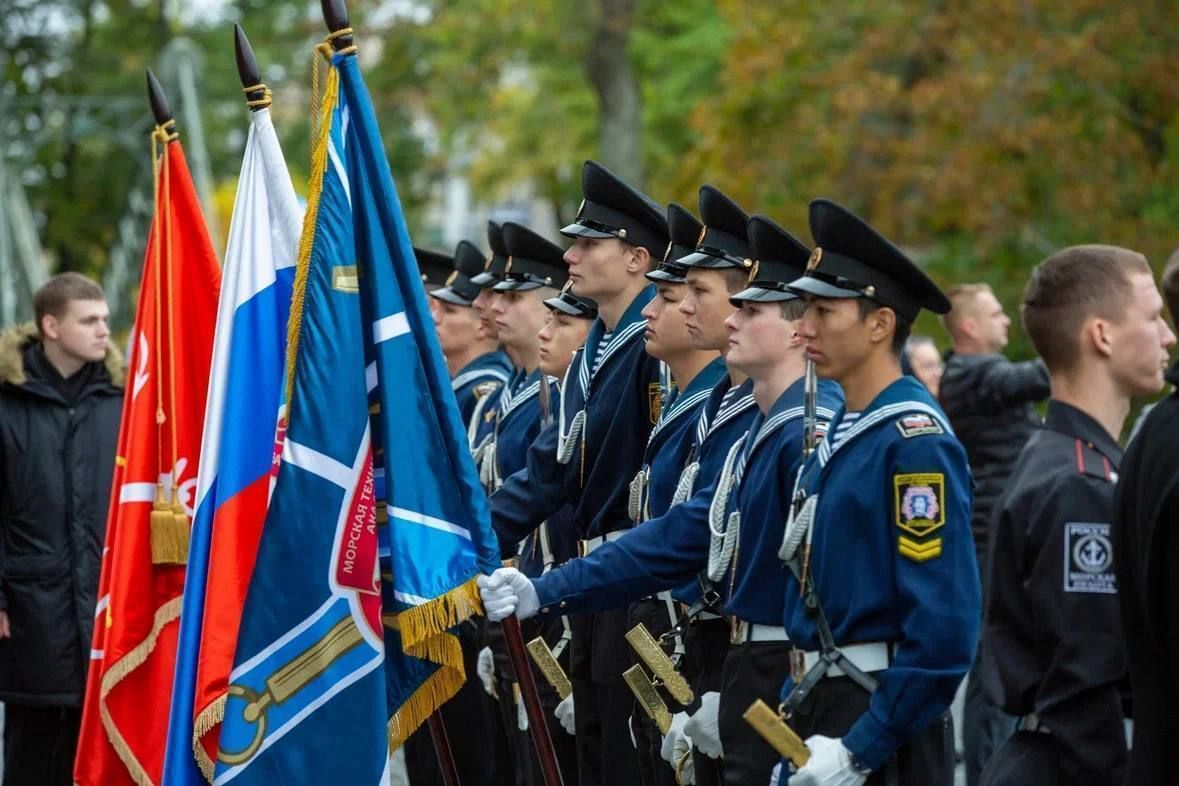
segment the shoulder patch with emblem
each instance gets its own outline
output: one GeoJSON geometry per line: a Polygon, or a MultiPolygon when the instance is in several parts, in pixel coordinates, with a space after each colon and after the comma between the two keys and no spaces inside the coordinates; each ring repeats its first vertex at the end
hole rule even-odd
{"type": "Polygon", "coordinates": [[[648,383],[648,401],[650,421],[653,426],[658,422],[661,412],[663,398],[662,385],[657,382],[648,383]]]}
{"type": "Polygon", "coordinates": [[[932,417],[923,413],[912,413],[903,416],[896,421],[896,425],[901,435],[906,438],[929,434],[943,434],[945,429],[932,417]]]}
{"type": "Polygon", "coordinates": [[[916,562],[925,562],[940,556],[942,552],[942,537],[934,535],[945,525],[945,477],[943,473],[913,473],[894,475],[894,520],[901,532],[898,536],[898,552],[903,556],[916,562]]]}
{"type": "Polygon", "coordinates": [[[1117,594],[1116,577],[1113,570],[1113,552],[1109,523],[1067,522],[1065,526],[1064,549],[1064,591],[1072,593],[1117,594]]]}
{"type": "Polygon", "coordinates": [[[499,387],[499,383],[495,381],[489,381],[476,385],[473,390],[473,391],[476,398],[482,398],[492,393],[499,387]]]}

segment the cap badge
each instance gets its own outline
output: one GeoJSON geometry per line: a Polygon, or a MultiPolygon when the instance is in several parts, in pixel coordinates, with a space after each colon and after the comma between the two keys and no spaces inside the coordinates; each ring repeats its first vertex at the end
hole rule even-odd
{"type": "Polygon", "coordinates": [[[490,270],[494,259],[494,255],[487,258],[483,267],[483,270],[486,271],[490,270]]]}
{"type": "Polygon", "coordinates": [[[573,282],[570,278],[564,285],[561,290],[562,295],[567,292],[571,289],[573,282]]]}
{"type": "Polygon", "coordinates": [[[815,247],[808,260],[806,267],[806,272],[809,273],[817,269],[820,263],[822,256],[822,249],[819,247],[815,247]]]}
{"type": "Polygon", "coordinates": [[[700,246],[704,240],[707,232],[707,226],[702,226],[700,233],[696,242],[696,246],[700,246]]]}
{"type": "Polygon", "coordinates": [[[509,255],[506,262],[504,270],[505,274],[506,273],[510,272],[512,267],[513,261],[513,256],[509,255]]]}
{"type": "Polygon", "coordinates": [[[577,218],[581,217],[584,211],[584,208],[586,201],[584,198],[579,205],[577,212],[577,218]]]}
{"type": "MultiPolygon", "coordinates": [[[[758,275],[760,267],[760,260],[754,260],[750,269],[749,274],[748,280],[752,281],[756,279],[758,275]]],[[[746,260],[747,263],[751,260],[746,260]]]]}
{"type": "Polygon", "coordinates": [[[445,282],[445,286],[450,286],[457,278],[459,274],[457,270],[455,270],[448,276],[445,282]]]}

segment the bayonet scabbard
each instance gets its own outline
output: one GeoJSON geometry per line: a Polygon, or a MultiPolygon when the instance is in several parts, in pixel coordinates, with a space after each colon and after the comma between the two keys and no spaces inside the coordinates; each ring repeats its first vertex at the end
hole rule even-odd
{"type": "Polygon", "coordinates": [[[546,680],[553,688],[562,700],[568,697],[572,691],[571,683],[560,664],[542,637],[538,637],[527,643],[526,648],[546,680]]]}
{"type": "Polygon", "coordinates": [[[785,722],[782,717],[759,698],[748,708],[743,717],[779,754],[788,759],[797,767],[805,766],[810,757],[810,752],[800,737],[785,722]]]}
{"type": "Polygon", "coordinates": [[[674,700],[684,707],[691,704],[694,699],[694,694],[686,679],[677,670],[673,663],[644,625],[640,623],[630,630],[625,637],[640,658],[647,666],[674,700]]]}
{"type": "Polygon", "coordinates": [[[657,726],[661,734],[666,734],[670,727],[671,721],[671,715],[664,701],[640,665],[636,664],[623,672],[623,677],[634,694],[638,702],[657,726]]]}

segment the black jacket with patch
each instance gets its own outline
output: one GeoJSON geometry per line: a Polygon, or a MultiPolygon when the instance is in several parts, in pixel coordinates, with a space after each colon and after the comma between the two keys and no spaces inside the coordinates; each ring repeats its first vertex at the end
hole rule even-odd
{"type": "MultiPolygon", "coordinates": [[[[1136,786],[1163,786],[1175,781],[1176,760],[1174,730],[1179,728],[1179,449],[1179,392],[1173,392],[1154,407],[1128,448],[1121,468],[1114,508],[1113,533],[1115,564],[1132,688],[1135,725],[1125,784],[1136,786]]],[[[1179,385],[1179,364],[1168,371],[1167,381],[1179,385]]]]}
{"type": "Polygon", "coordinates": [[[980,673],[989,699],[1007,713],[1021,717],[1034,713],[1049,730],[1058,750],[1062,783],[1121,783],[1126,754],[1123,724],[1122,692],[1126,671],[1110,532],[1115,484],[1122,452],[1112,437],[1089,415],[1060,401],[1051,400],[1043,427],[1034,433],[1018,458],[1008,487],[996,507],[988,562],[989,582],[980,673]]]}
{"type": "Polygon", "coordinates": [[[89,376],[71,405],[53,384],[34,328],[30,325],[8,330],[0,338],[0,605],[10,617],[11,638],[0,641],[0,700],[21,704],[80,706],[90,652],[102,551],[122,404],[123,365],[116,349],[109,347],[106,362],[79,372],[89,376]]]}
{"type": "Polygon", "coordinates": [[[1042,361],[1013,362],[999,354],[966,355],[949,352],[946,357],[944,373],[940,383],[939,395],[940,403],[961,443],[965,447],[975,483],[972,525],[976,546],[980,553],[986,547],[993,508],[1003,491],[1022,448],[1040,422],[1032,403],[1049,397],[1049,375],[1042,361]]]}

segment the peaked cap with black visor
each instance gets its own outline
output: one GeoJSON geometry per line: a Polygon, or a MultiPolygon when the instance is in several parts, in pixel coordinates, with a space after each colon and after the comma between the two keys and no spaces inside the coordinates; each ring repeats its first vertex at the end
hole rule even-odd
{"type": "Polygon", "coordinates": [[[429,292],[431,296],[454,305],[470,307],[482,288],[472,282],[471,278],[483,270],[485,258],[480,249],[469,241],[463,240],[457,244],[454,256],[454,268],[444,287],[429,292]]]}
{"type": "Polygon", "coordinates": [[[667,214],[669,241],[662,261],[656,269],[647,273],[646,278],[654,282],[685,283],[688,268],[679,262],[680,258],[691,253],[698,238],[702,225],[691,212],[681,205],[674,202],[668,205],[667,214]]]}
{"type": "Polygon", "coordinates": [[[503,279],[493,286],[494,291],[528,291],[543,287],[561,289],[568,280],[568,266],[564,259],[563,249],[527,227],[509,221],[502,226],[504,243],[508,255],[503,279]]]}
{"type": "Polygon", "coordinates": [[[712,185],[703,185],[699,192],[699,207],[703,225],[694,244],[694,251],[680,258],[679,263],[684,266],[717,269],[743,269],[748,272],[754,265],[748,239],[748,214],[729,197],[712,185]]]}
{"type": "Polygon", "coordinates": [[[945,314],[951,309],[949,300],[933,281],[897,247],[851,211],[828,199],[817,199],[811,202],[809,212],[810,226],[816,245],[809,258],[803,275],[790,283],[790,288],[799,293],[825,298],[868,298],[893,310],[911,324],[922,308],[937,314],[945,314]]]}
{"type": "Polygon", "coordinates": [[[653,259],[662,257],[668,242],[667,221],[663,208],[650,198],[628,185],[600,164],[588,159],[583,166],[583,199],[574,222],[561,229],[561,234],[575,238],[581,237],[595,239],[617,238],[633,245],[646,248],[653,259]]]}
{"type": "Polygon", "coordinates": [[[487,235],[491,253],[484,262],[482,271],[471,278],[472,283],[483,288],[489,287],[503,279],[504,269],[507,263],[508,253],[504,243],[501,225],[496,221],[488,220],[487,235]]]}
{"type": "Polygon", "coordinates": [[[446,285],[447,280],[453,271],[454,258],[447,254],[414,247],[414,252],[418,265],[422,282],[427,291],[446,285]]]}
{"type": "Polygon", "coordinates": [[[803,273],[812,251],[792,234],[764,215],[755,215],[750,219],[748,234],[751,252],[755,259],[750,275],[751,281],[746,288],[730,297],[730,302],[738,307],[745,302],[784,302],[796,299],[800,296],[791,291],[789,285],[803,273]]]}
{"type": "Polygon", "coordinates": [[[572,317],[582,318],[591,320],[597,318],[598,310],[596,301],[573,294],[568,282],[558,295],[544,301],[544,305],[553,311],[572,317]]]}

